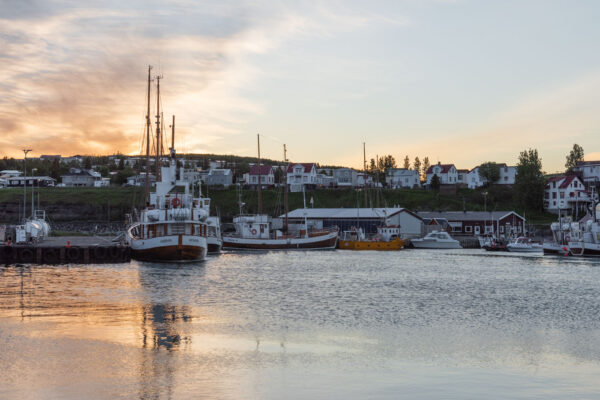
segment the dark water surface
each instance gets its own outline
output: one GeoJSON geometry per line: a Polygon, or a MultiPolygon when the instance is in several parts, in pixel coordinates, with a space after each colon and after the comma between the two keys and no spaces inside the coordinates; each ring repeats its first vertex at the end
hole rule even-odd
{"type": "Polygon", "coordinates": [[[388,253],[335,251],[221,255],[198,264],[174,265],[145,264],[0,267],[0,399],[71,399],[92,398],[189,399],[202,398],[227,399],[508,399],[600,399],[600,265],[598,261],[536,256],[490,255],[478,250],[406,251],[388,253]]]}

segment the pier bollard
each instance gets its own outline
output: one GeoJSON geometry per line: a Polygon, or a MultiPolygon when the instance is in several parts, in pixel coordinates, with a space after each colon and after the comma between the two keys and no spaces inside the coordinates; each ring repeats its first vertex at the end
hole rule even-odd
{"type": "Polygon", "coordinates": [[[69,240],[68,239],[66,246],[66,248],[70,248],[71,246],[71,244],[69,240]]]}

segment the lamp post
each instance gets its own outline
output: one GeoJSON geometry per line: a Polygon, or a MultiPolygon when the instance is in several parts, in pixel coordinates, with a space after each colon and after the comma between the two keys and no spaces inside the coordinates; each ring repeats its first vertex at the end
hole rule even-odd
{"type": "Polygon", "coordinates": [[[24,153],[24,191],[23,210],[23,221],[25,220],[26,216],[26,187],[27,183],[26,176],[26,157],[29,152],[33,150],[29,149],[21,149],[24,153]]]}

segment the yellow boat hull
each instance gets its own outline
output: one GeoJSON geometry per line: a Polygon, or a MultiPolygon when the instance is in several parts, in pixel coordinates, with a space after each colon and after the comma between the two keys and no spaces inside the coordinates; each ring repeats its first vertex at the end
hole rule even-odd
{"type": "Polygon", "coordinates": [[[399,250],[403,248],[406,241],[407,240],[398,238],[394,240],[387,242],[383,241],[353,240],[339,240],[339,249],[346,250],[369,250],[388,251],[392,251],[399,250]]]}

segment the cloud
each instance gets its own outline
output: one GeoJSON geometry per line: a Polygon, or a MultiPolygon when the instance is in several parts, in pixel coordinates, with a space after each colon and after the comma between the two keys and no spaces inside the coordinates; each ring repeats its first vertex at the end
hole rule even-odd
{"type": "Polygon", "coordinates": [[[400,23],[395,18],[375,14],[359,15],[341,7],[337,10],[319,3],[299,3],[291,8],[286,2],[258,2],[243,4],[232,1],[198,3],[194,1],[143,2],[125,3],[116,1],[79,3],[69,1],[49,2],[2,0],[2,10],[9,10],[0,17],[0,59],[4,65],[0,101],[0,145],[4,154],[17,155],[23,143],[40,153],[108,153],[117,151],[132,153],[139,152],[145,117],[146,65],[154,65],[154,73],[163,73],[163,101],[166,113],[178,114],[178,133],[184,136],[189,151],[217,150],[219,140],[242,133],[247,119],[264,112],[263,105],[241,94],[247,87],[260,80],[262,72],[250,62],[249,56],[272,52],[292,37],[327,35],[336,31],[360,28],[370,22],[400,23]]]}

